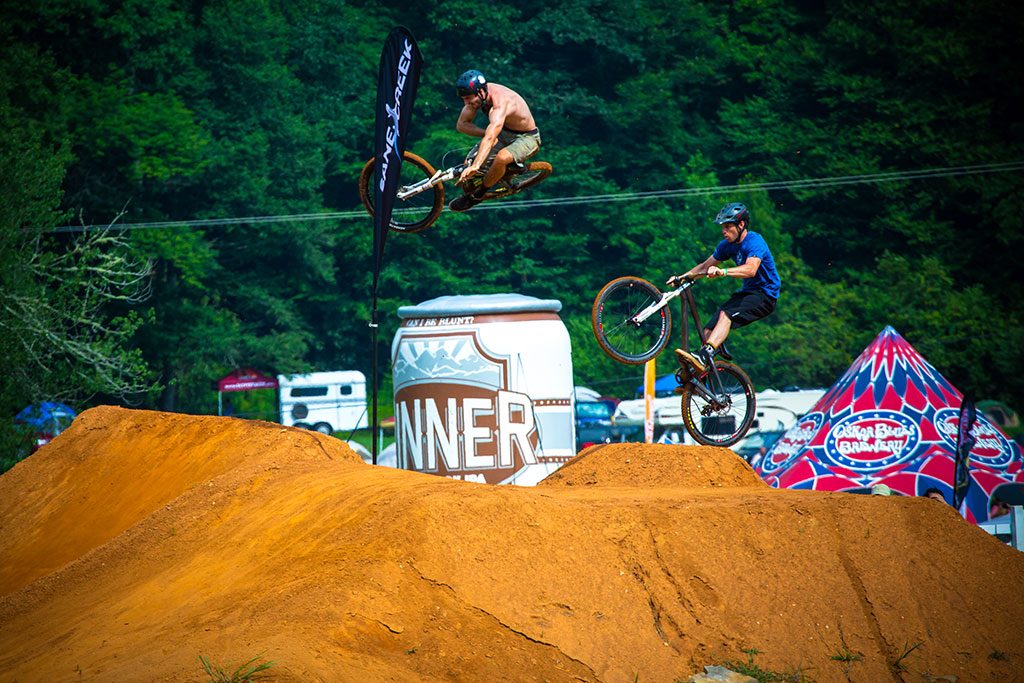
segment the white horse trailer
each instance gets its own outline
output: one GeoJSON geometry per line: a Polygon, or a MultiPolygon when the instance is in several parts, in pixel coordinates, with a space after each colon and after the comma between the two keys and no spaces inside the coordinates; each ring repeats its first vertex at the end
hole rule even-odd
{"type": "Polygon", "coordinates": [[[368,428],[367,391],[365,374],[358,371],[334,371],[278,376],[279,390],[280,421],[283,425],[311,429],[327,434],[339,431],[368,428]]]}

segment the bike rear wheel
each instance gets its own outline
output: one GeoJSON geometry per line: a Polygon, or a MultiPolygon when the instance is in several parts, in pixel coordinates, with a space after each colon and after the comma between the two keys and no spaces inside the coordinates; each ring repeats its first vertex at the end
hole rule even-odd
{"type": "MultiPolygon", "coordinates": [[[[444,198],[443,184],[439,183],[434,186],[403,200],[395,198],[389,229],[401,232],[418,232],[432,225],[443,210],[444,198]]],[[[403,156],[399,181],[399,189],[430,178],[436,171],[426,160],[411,152],[406,151],[403,156]]],[[[363,167],[359,180],[359,193],[363,204],[372,217],[375,213],[373,202],[375,185],[377,181],[376,166],[376,158],[371,158],[363,167]]]]}
{"type": "Polygon", "coordinates": [[[671,314],[667,305],[640,323],[632,322],[632,318],[647,307],[661,299],[662,294],[653,284],[641,278],[629,276],[613,280],[604,286],[595,299],[592,310],[592,323],[594,335],[603,351],[612,358],[625,364],[642,364],[658,355],[668,343],[671,329],[671,314]]]}
{"type": "Polygon", "coordinates": [[[484,195],[484,199],[492,199],[510,196],[540,183],[550,175],[552,171],[551,163],[540,161],[526,163],[526,170],[498,183],[493,189],[484,195]]]}
{"type": "Polygon", "coordinates": [[[756,396],[751,381],[745,372],[737,365],[720,360],[715,363],[722,386],[718,387],[713,373],[709,370],[698,374],[693,381],[684,383],[681,397],[683,422],[688,432],[700,444],[712,446],[730,447],[744,437],[756,416],[756,396]],[[722,394],[727,398],[722,402],[710,398],[722,394]],[[694,380],[702,386],[703,392],[695,386],[694,380]]]}

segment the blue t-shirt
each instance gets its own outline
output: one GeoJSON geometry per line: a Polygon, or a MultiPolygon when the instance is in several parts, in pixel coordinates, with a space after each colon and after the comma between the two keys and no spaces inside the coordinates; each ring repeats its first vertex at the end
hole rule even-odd
{"type": "Polygon", "coordinates": [[[744,283],[741,291],[761,291],[774,299],[778,299],[781,286],[781,282],[771,253],[765,240],[757,233],[748,230],[744,239],[737,243],[731,243],[723,239],[717,246],[713,254],[714,259],[721,262],[731,259],[739,266],[743,265],[749,257],[756,257],[761,259],[761,263],[754,277],[744,279],[744,283]]]}

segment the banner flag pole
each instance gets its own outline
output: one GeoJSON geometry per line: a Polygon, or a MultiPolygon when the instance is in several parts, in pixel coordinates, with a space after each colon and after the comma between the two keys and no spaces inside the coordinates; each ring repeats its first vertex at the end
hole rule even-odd
{"type": "Polygon", "coordinates": [[[953,499],[953,507],[959,510],[962,502],[965,500],[970,484],[969,468],[970,452],[976,441],[976,437],[972,432],[976,419],[976,408],[973,400],[965,395],[962,399],[958,422],[954,474],[953,499]]]}
{"type": "Polygon", "coordinates": [[[644,388],[645,412],[644,427],[645,443],[649,444],[653,443],[654,429],[653,401],[654,399],[656,375],[655,364],[655,359],[645,362],[644,371],[644,388]]]}
{"type": "Polygon", "coordinates": [[[376,106],[375,132],[374,223],[374,256],[370,320],[371,335],[372,447],[372,463],[377,464],[379,423],[378,418],[378,325],[377,312],[379,279],[383,264],[384,248],[390,224],[395,197],[398,187],[403,156],[407,145],[407,132],[411,119],[422,66],[422,58],[414,37],[408,29],[400,26],[393,29],[387,37],[380,58],[376,106]]]}

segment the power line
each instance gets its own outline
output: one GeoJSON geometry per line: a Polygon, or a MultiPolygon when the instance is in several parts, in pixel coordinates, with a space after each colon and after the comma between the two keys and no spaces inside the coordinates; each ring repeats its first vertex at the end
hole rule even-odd
{"type": "MultiPolygon", "coordinates": [[[[766,182],[635,192],[622,192],[590,195],[528,199],[497,202],[486,202],[474,208],[474,212],[487,210],[535,208],[629,201],[640,199],[663,199],[767,190],[786,190],[795,191],[848,185],[914,181],[935,178],[1017,172],[1024,170],[1024,160],[1007,162],[956,166],[915,170],[766,182]]],[[[218,227],[272,223],[284,223],[365,218],[368,213],[358,209],[349,211],[185,220],[119,224],[117,230],[134,230],[202,227],[218,227]]],[[[108,229],[108,225],[59,226],[49,231],[55,233],[83,232],[91,230],[108,229]]]]}

